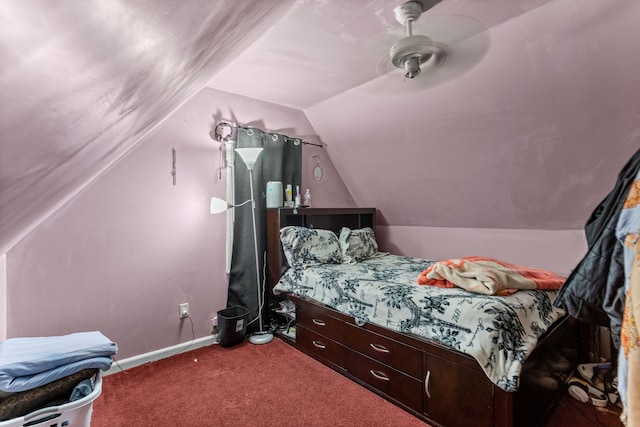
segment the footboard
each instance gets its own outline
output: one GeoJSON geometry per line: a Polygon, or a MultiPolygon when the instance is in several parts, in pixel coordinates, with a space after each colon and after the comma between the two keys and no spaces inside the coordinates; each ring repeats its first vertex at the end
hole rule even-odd
{"type": "Polygon", "coordinates": [[[357,325],[352,318],[312,300],[296,297],[289,297],[296,304],[296,346],[301,350],[434,426],[525,426],[542,424],[558,399],[566,378],[575,366],[576,333],[574,321],[569,318],[562,319],[546,335],[525,365],[520,389],[516,392],[505,392],[490,381],[475,360],[469,356],[411,335],[402,334],[371,324],[357,325]]]}

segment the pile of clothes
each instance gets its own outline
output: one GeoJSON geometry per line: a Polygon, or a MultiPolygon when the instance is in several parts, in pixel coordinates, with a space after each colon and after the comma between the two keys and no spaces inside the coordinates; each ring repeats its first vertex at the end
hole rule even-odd
{"type": "Polygon", "coordinates": [[[593,211],[585,226],[585,233],[588,245],[587,253],[574,269],[559,292],[554,305],[565,310],[570,315],[584,322],[610,328],[612,343],[617,353],[616,369],[617,390],[624,409],[621,416],[623,424],[631,426],[640,425],[640,332],[637,326],[640,318],[640,253],[640,161],[639,149],[620,171],[615,186],[593,211]]]}
{"type": "Polygon", "coordinates": [[[591,404],[595,406],[604,408],[609,404],[614,405],[619,404],[619,395],[617,389],[617,380],[613,371],[610,363],[594,363],[580,364],[577,369],[579,376],[575,376],[569,379],[568,384],[568,392],[570,396],[579,401],[591,404]]]}
{"type": "Polygon", "coordinates": [[[90,394],[93,390],[93,382],[97,373],[110,369],[112,361],[111,357],[117,353],[117,345],[98,331],[73,333],[65,336],[13,338],[0,342],[0,422],[26,415],[38,409],[51,406],[56,406],[80,399],[90,394]]]}

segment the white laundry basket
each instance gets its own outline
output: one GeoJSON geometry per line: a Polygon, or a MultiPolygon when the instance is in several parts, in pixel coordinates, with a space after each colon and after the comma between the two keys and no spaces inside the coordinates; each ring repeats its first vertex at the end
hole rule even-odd
{"type": "Polygon", "coordinates": [[[43,408],[35,411],[22,417],[0,422],[0,427],[89,427],[91,422],[93,401],[101,394],[102,388],[102,374],[100,371],[95,377],[94,386],[94,390],[88,395],[78,400],[61,405],[43,408]]]}

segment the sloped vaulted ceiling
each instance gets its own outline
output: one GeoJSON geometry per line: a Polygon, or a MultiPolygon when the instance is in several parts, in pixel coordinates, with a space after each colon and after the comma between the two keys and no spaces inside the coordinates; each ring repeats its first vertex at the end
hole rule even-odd
{"type": "MultiPolygon", "coordinates": [[[[208,86],[304,110],[327,99],[378,78],[393,68],[388,66],[390,45],[406,35],[406,29],[395,19],[394,8],[408,0],[308,0],[298,2],[289,10],[280,23],[237,57],[233,63],[214,76],[208,86]]],[[[458,42],[547,4],[552,0],[444,0],[425,12],[413,25],[414,34],[423,34],[435,37],[436,41],[458,42]]],[[[425,4],[432,4],[431,0],[425,0],[425,4]]]]}
{"type": "Polygon", "coordinates": [[[235,0],[191,0],[187,2],[167,0],[113,0],[99,1],[67,0],[59,2],[44,0],[0,1],[0,92],[2,101],[0,113],[0,255],[58,205],[62,203],[139,141],[168,115],[205,85],[210,78],[277,21],[293,2],[286,0],[241,1],[235,0]]]}
{"type": "Polygon", "coordinates": [[[439,17],[456,17],[476,25],[467,32],[450,32],[459,48],[479,41],[484,49],[466,73],[440,75],[423,73],[421,82],[434,82],[426,91],[383,93],[375,86],[390,79],[385,67],[389,46],[405,33],[392,12],[404,0],[115,0],[85,1],[13,0],[0,3],[0,255],[39,222],[130,149],[182,103],[205,86],[304,110],[358,206],[377,206],[388,224],[444,227],[581,228],[591,208],[607,193],[624,161],[638,148],[640,107],[640,55],[634,55],[629,44],[640,37],[640,7],[636,0],[443,0],[420,18],[413,32],[430,35],[439,17]]]}
{"type": "Polygon", "coordinates": [[[634,0],[444,0],[422,15],[414,25],[414,33],[428,35],[437,40],[445,32],[453,54],[444,67],[425,71],[413,80],[404,79],[399,69],[382,74],[380,65],[388,64],[388,48],[406,33],[394,17],[393,8],[404,0],[336,1],[307,2],[288,16],[211,80],[213,87],[303,109],[358,206],[377,206],[381,222],[395,226],[581,230],[594,207],[611,189],[622,166],[640,146],[640,55],[633,54],[632,41],[640,38],[640,3],[634,0]],[[484,48],[466,67],[451,74],[448,68],[476,46],[484,48]]]}

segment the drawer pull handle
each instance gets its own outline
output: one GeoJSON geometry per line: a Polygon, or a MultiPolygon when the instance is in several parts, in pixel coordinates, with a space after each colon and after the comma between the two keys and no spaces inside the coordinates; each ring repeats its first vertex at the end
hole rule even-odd
{"type": "Polygon", "coordinates": [[[324,344],[318,341],[314,340],[313,342],[312,340],[312,344],[317,347],[323,349],[327,348],[326,347],[324,344]]]}
{"type": "Polygon", "coordinates": [[[370,343],[370,347],[374,349],[375,351],[383,353],[389,353],[389,350],[385,347],[383,345],[372,343],[370,343]]]}
{"type": "Polygon", "coordinates": [[[390,381],[389,377],[385,374],[383,372],[372,370],[370,370],[370,373],[376,378],[380,380],[386,381],[390,381]]]}
{"type": "Polygon", "coordinates": [[[315,325],[324,326],[326,325],[324,321],[317,319],[312,319],[312,321],[315,325]]]}
{"type": "Polygon", "coordinates": [[[428,398],[430,398],[429,386],[430,378],[430,371],[427,371],[425,379],[425,383],[424,388],[425,388],[425,392],[428,398]]]}

